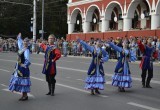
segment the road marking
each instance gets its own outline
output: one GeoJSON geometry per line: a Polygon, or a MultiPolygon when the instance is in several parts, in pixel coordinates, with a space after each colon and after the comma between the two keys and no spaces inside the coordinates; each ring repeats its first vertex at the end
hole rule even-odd
{"type": "MultiPolygon", "coordinates": [[[[87,91],[86,90],[80,89],[74,87],[61,84],[58,83],[57,85],[64,87],[69,88],[73,90],[74,90],[86,93],[91,93],[87,91]]],[[[109,96],[103,95],[97,95],[104,98],[107,98],[109,96]]]]}
{"type": "Polygon", "coordinates": [[[113,83],[110,81],[108,81],[104,84],[111,85],[113,83]]]}
{"type": "MultiPolygon", "coordinates": [[[[28,96],[31,97],[35,98],[32,94],[28,93],[28,96]]],[[[4,84],[1,84],[1,86],[8,88],[8,86],[4,84]]],[[[1,89],[8,92],[11,92],[7,89],[1,89]]],[[[21,95],[22,94],[18,92],[14,92],[12,93],[19,94],[21,95]]]]}
{"type": "Polygon", "coordinates": [[[3,84],[1,84],[1,86],[5,87],[9,87],[7,85],[3,84]]]}
{"type": "Polygon", "coordinates": [[[131,102],[127,103],[127,104],[138,107],[150,110],[160,110],[160,109],[155,108],[144,105],[139,104],[132,102],[131,102]]]}
{"type": "MultiPolygon", "coordinates": [[[[74,68],[61,67],[57,66],[57,68],[71,71],[76,71],[80,72],[87,73],[87,70],[73,69],[74,68]]],[[[132,77],[133,80],[137,81],[141,81],[141,78],[132,77]]],[[[152,80],[151,81],[151,82],[156,84],[160,84],[160,81],[152,80]]],[[[112,77],[114,75],[106,73],[104,74],[107,76],[112,77]]],[[[36,62],[35,64],[37,65],[36,62]]]]}
{"type": "Polygon", "coordinates": [[[83,79],[82,79],[77,79],[75,80],[84,81],[83,79]]]}
{"type": "MultiPolygon", "coordinates": [[[[82,73],[87,73],[87,70],[83,70],[71,68],[63,67],[57,66],[57,68],[65,70],[73,71],[84,72],[82,73]]],[[[132,79],[137,81],[141,81],[141,78],[132,77],[132,79]]],[[[160,84],[160,81],[152,80],[151,81],[151,82],[156,84],[160,84]]],[[[36,63],[32,63],[32,65],[44,66],[43,65],[43,64],[36,63]]],[[[17,62],[13,60],[8,60],[0,59],[2,61],[17,62]]],[[[106,76],[114,76],[111,74],[105,73],[106,76]]]]}
{"type": "Polygon", "coordinates": [[[91,64],[89,63],[83,62],[79,62],[79,63],[86,64],[91,64]]]}
{"type": "Polygon", "coordinates": [[[12,60],[0,59],[1,61],[5,61],[14,62],[18,62],[13,60],[12,60]]]}
{"type": "MultiPolygon", "coordinates": [[[[77,88],[70,86],[58,83],[56,83],[56,85],[67,88],[78,91],[86,93],[91,93],[87,91],[82,89],[77,88]]],[[[31,76],[31,78],[37,80],[41,81],[45,81],[45,80],[31,76]]],[[[98,95],[98,96],[106,98],[107,97],[109,96],[103,95],[98,95]]]]}
{"type": "MultiPolygon", "coordinates": [[[[34,98],[35,98],[35,96],[29,93],[27,93],[28,96],[34,98]]],[[[1,89],[7,92],[10,92],[10,90],[6,89],[1,89]]],[[[16,92],[12,92],[16,94],[22,95],[22,93],[16,92]]]]}
{"type": "Polygon", "coordinates": [[[11,71],[9,71],[4,69],[0,69],[0,71],[9,72],[11,71]]]}
{"type": "Polygon", "coordinates": [[[73,62],[73,61],[61,60],[59,61],[68,62],[73,62]]]}
{"type": "Polygon", "coordinates": [[[41,81],[45,81],[46,80],[38,78],[31,76],[30,77],[30,78],[41,81]]]}

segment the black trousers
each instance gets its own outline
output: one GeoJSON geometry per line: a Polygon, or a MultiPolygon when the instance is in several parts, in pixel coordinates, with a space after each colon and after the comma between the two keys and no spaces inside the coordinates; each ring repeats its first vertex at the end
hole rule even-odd
{"type": "Polygon", "coordinates": [[[55,86],[56,80],[55,79],[55,75],[46,74],[46,80],[48,83],[49,93],[46,94],[49,95],[54,96],[55,86]]]}
{"type": "Polygon", "coordinates": [[[153,77],[153,69],[142,69],[142,76],[141,74],[142,80],[142,84],[148,86],[149,85],[151,80],[153,77]],[[147,76],[147,72],[148,72],[148,76],[147,76]],[[147,81],[146,79],[146,75],[147,77],[147,81]]]}
{"type": "Polygon", "coordinates": [[[55,74],[54,75],[46,74],[46,81],[50,84],[55,84],[56,83],[55,74]]]}

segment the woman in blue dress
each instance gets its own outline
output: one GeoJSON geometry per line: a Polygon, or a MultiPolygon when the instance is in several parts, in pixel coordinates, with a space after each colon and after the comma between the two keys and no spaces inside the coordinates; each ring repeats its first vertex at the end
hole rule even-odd
{"type": "Polygon", "coordinates": [[[94,95],[95,93],[100,94],[99,90],[103,90],[104,88],[105,79],[105,75],[103,67],[103,63],[107,61],[108,61],[109,57],[107,52],[103,49],[102,50],[100,41],[97,41],[95,46],[91,46],[89,45],[85,42],[77,38],[80,43],[85,49],[86,50],[90,51],[92,54],[92,60],[90,66],[88,70],[88,75],[86,79],[86,82],[85,89],[87,89],[91,90],[91,94],[94,95]]]}
{"type": "Polygon", "coordinates": [[[20,101],[23,101],[28,100],[28,96],[27,93],[30,92],[31,81],[30,80],[30,74],[29,65],[31,64],[30,61],[29,57],[30,53],[30,50],[29,52],[28,45],[29,41],[26,37],[23,41],[21,38],[21,34],[20,32],[17,38],[18,40],[18,49],[19,47],[17,62],[15,66],[15,71],[13,73],[10,81],[9,90],[13,92],[14,91],[22,93],[22,97],[18,100],[20,101]]]}
{"type": "Polygon", "coordinates": [[[119,56],[118,62],[117,64],[114,72],[115,72],[114,76],[111,78],[113,78],[112,85],[118,87],[118,90],[121,92],[125,92],[125,89],[123,88],[131,88],[132,79],[131,77],[131,73],[129,67],[129,62],[131,61],[135,61],[136,59],[136,49],[129,49],[128,47],[128,43],[125,39],[122,45],[124,46],[122,47],[120,47],[111,42],[108,42],[109,46],[115,50],[116,51],[120,53],[120,58],[119,56]]]}

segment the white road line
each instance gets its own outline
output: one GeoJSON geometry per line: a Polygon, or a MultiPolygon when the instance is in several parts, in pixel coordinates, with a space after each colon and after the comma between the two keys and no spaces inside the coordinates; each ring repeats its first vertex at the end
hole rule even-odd
{"type": "Polygon", "coordinates": [[[75,80],[84,81],[83,79],[82,79],[77,79],[75,80]]]}
{"type": "Polygon", "coordinates": [[[6,61],[13,62],[18,62],[14,60],[13,60],[1,59],[0,60],[2,61],[6,61]]]}
{"type": "MultiPolygon", "coordinates": [[[[32,94],[28,93],[28,96],[31,97],[35,98],[32,94]]],[[[8,88],[8,86],[4,84],[1,84],[1,86],[8,88]]],[[[7,89],[1,89],[8,92],[11,92],[7,89]]],[[[14,92],[12,93],[19,94],[21,95],[22,94],[18,92],[14,92]]]]}
{"type": "MultiPolygon", "coordinates": [[[[87,70],[73,69],[74,68],[61,67],[57,66],[57,68],[71,71],[76,71],[80,72],[87,73],[87,70]]],[[[160,84],[160,81],[152,80],[151,79],[151,83],[160,84]]],[[[141,78],[132,77],[133,80],[137,81],[141,81],[141,78]]],[[[107,76],[112,77],[114,75],[106,73],[104,74],[107,76]]]]}
{"type": "Polygon", "coordinates": [[[61,60],[59,61],[68,62],[74,62],[72,61],[61,60]]]}
{"type": "MultiPolygon", "coordinates": [[[[35,96],[29,93],[27,93],[29,97],[35,98],[35,96]]],[[[13,93],[21,95],[22,93],[17,92],[13,92],[13,93]]],[[[7,89],[1,89],[7,92],[11,92],[7,89]]]]}
{"type": "Polygon", "coordinates": [[[46,80],[38,78],[31,76],[30,77],[30,78],[41,81],[45,81],[46,80]]]}
{"type": "MultiPolygon", "coordinates": [[[[56,83],[56,85],[67,88],[78,91],[86,93],[91,93],[87,91],[82,89],[77,88],[70,86],[58,83],[56,83]]],[[[41,81],[45,81],[45,80],[31,76],[31,78],[37,80],[41,81]]],[[[106,98],[107,97],[109,96],[103,95],[98,95],[98,96],[106,98]]]]}
{"type": "Polygon", "coordinates": [[[89,63],[83,62],[79,62],[79,63],[86,64],[91,64],[89,63]]]}
{"type": "Polygon", "coordinates": [[[110,81],[108,81],[104,84],[111,85],[113,83],[110,81]]]}
{"type": "Polygon", "coordinates": [[[132,102],[128,102],[127,104],[138,107],[150,110],[160,110],[160,109],[155,108],[148,106],[139,104],[132,102]]]}
{"type": "Polygon", "coordinates": [[[3,84],[1,84],[1,86],[5,87],[9,87],[7,85],[3,84]]]}
{"type": "Polygon", "coordinates": [[[71,70],[69,71],[73,70],[71,71],[77,71],[86,73],[88,71],[86,70],[74,69],[73,68],[61,67],[57,66],[57,68],[67,70],[71,70]]]}
{"type": "Polygon", "coordinates": [[[9,72],[11,71],[9,71],[4,69],[0,69],[0,71],[9,72]]]}
{"type": "MultiPolygon", "coordinates": [[[[85,90],[81,89],[80,89],[73,87],[61,84],[58,83],[57,85],[68,88],[78,91],[86,93],[91,93],[85,90]]],[[[103,95],[97,95],[104,98],[107,98],[109,96],[103,95]]]]}
{"type": "MultiPolygon", "coordinates": [[[[87,73],[87,70],[83,70],[71,68],[63,67],[57,66],[57,68],[65,70],[73,71],[84,72],[82,73],[87,73]]],[[[160,81],[152,80],[151,79],[151,83],[160,84],[160,81]]],[[[132,77],[132,79],[137,81],[141,81],[141,78],[132,77]]],[[[36,63],[32,63],[32,65],[44,66],[43,65],[43,64],[36,63]]],[[[17,62],[13,60],[8,60],[0,59],[2,61],[17,62]]],[[[106,76],[112,76],[112,74],[109,74],[105,73],[106,76]]]]}

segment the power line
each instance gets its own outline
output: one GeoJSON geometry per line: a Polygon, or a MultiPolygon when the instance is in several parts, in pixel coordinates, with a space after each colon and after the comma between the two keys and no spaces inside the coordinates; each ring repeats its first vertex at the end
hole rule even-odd
{"type": "Polygon", "coordinates": [[[27,14],[25,14],[18,16],[6,17],[2,18],[0,17],[1,20],[10,19],[14,19],[28,15],[31,15],[33,13],[31,12],[27,14]]]}
{"type": "Polygon", "coordinates": [[[2,3],[8,3],[18,5],[22,5],[31,6],[32,7],[34,5],[30,4],[20,3],[16,2],[6,1],[0,1],[2,3]]]}
{"type": "Polygon", "coordinates": [[[45,5],[56,3],[57,3],[60,2],[58,3],[64,2],[68,2],[64,0],[58,0],[60,1],[57,0],[57,1],[45,3],[45,5]]]}

